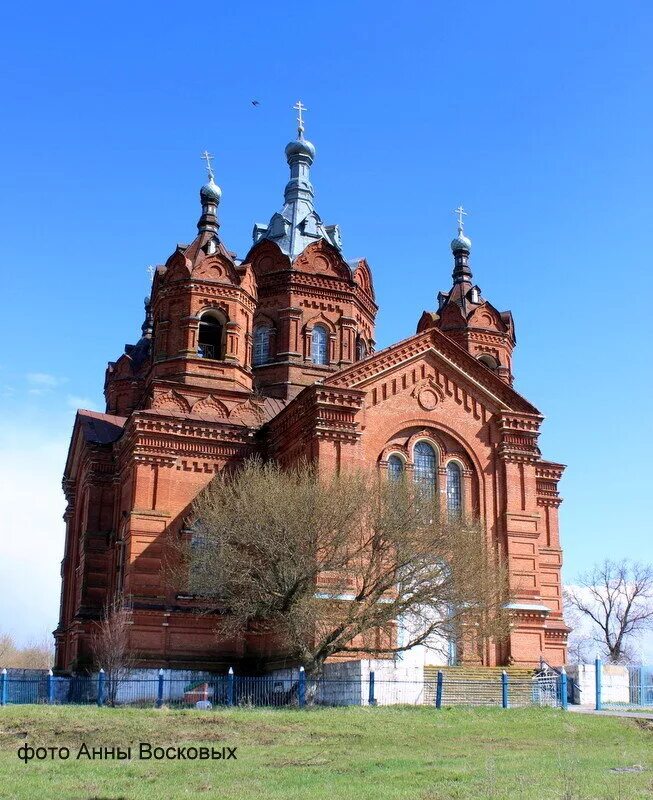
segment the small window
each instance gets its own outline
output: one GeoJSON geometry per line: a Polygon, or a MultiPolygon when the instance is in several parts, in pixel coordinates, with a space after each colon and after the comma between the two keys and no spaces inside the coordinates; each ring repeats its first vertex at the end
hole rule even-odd
{"type": "Polygon", "coordinates": [[[253,365],[256,366],[267,363],[270,357],[271,328],[267,325],[256,326],[254,333],[253,365]]]}
{"type": "Polygon", "coordinates": [[[498,368],[498,362],[492,355],[486,354],[479,357],[478,361],[491,370],[495,372],[498,368]]]}
{"type": "Polygon", "coordinates": [[[314,364],[326,365],[329,363],[328,354],[328,344],[329,338],[328,331],[322,325],[316,325],[313,329],[311,343],[311,357],[314,364]]]}
{"type": "Polygon", "coordinates": [[[462,497],[461,474],[460,466],[455,462],[448,462],[446,470],[446,474],[447,482],[446,486],[447,502],[447,508],[450,514],[460,514],[462,507],[462,497]]]}
{"type": "Polygon", "coordinates": [[[223,338],[224,326],[217,318],[209,314],[207,314],[201,317],[199,328],[198,355],[203,358],[221,360],[223,357],[223,338]]]}
{"type": "Polygon", "coordinates": [[[358,337],[356,343],[357,361],[361,361],[367,357],[367,349],[365,341],[362,338],[358,337]]]}
{"type": "Polygon", "coordinates": [[[388,461],[388,474],[391,480],[397,480],[401,478],[404,473],[404,460],[399,456],[394,454],[389,456],[388,461]]]}

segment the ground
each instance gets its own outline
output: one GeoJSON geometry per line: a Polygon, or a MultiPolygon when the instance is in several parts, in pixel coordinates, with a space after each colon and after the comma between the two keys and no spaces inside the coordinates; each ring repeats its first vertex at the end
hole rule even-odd
{"type": "Polygon", "coordinates": [[[261,798],[265,800],[353,800],[409,798],[413,800],[465,800],[469,799],[518,800],[626,800],[653,797],[653,722],[571,714],[551,709],[443,709],[402,707],[295,710],[228,709],[209,712],[85,707],[11,706],[0,709],[0,796],[3,800],[45,798],[87,800],[175,800],[183,798],[261,798]],[[237,761],[105,761],[73,760],[82,742],[92,747],[117,745],[137,750],[139,741],[158,745],[236,746],[237,761]],[[69,746],[73,754],[68,761],[21,761],[16,754],[25,741],[33,747],[69,746]],[[631,771],[613,771],[625,767],[637,767],[631,771]]]}

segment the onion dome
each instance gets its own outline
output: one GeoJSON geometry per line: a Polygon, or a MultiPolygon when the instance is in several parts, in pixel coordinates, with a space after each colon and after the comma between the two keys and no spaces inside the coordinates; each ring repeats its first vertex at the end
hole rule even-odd
{"type": "Polygon", "coordinates": [[[311,142],[305,139],[301,130],[300,129],[297,139],[288,143],[285,149],[286,156],[289,161],[296,157],[304,157],[313,161],[315,156],[315,147],[311,142]]]}
{"type": "Polygon", "coordinates": [[[464,251],[468,253],[471,251],[471,240],[465,236],[461,228],[459,228],[457,237],[452,240],[451,245],[451,249],[453,253],[464,251]]]}
{"type": "Polygon", "coordinates": [[[200,190],[200,197],[202,205],[211,204],[219,204],[222,192],[219,186],[215,182],[212,174],[211,174],[207,183],[202,186],[200,190]]]}
{"type": "Polygon", "coordinates": [[[454,254],[461,252],[465,252],[469,254],[471,250],[471,240],[464,235],[464,222],[463,218],[468,214],[461,205],[454,212],[458,217],[458,232],[457,237],[452,240],[451,245],[451,249],[454,254]]]}

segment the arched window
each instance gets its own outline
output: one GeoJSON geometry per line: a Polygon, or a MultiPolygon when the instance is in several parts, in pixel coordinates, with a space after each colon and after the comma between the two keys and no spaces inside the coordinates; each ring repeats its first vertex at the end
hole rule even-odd
{"type": "Polygon", "coordinates": [[[462,491],[461,470],[459,465],[455,462],[448,462],[446,469],[446,481],[447,509],[450,514],[460,514],[462,507],[462,491]]]}
{"type": "Polygon", "coordinates": [[[363,360],[367,355],[367,349],[365,341],[362,338],[358,337],[356,343],[356,351],[357,361],[363,360]]]}
{"type": "Polygon", "coordinates": [[[203,315],[200,320],[199,328],[198,351],[198,355],[203,358],[221,360],[223,357],[223,349],[224,327],[221,321],[214,315],[209,313],[203,315]]]}
{"type": "Polygon", "coordinates": [[[498,367],[498,362],[492,355],[486,354],[479,357],[478,361],[491,370],[496,371],[498,367]]]}
{"type": "Polygon", "coordinates": [[[328,350],[329,335],[327,329],[321,325],[317,325],[313,328],[311,342],[311,356],[313,363],[317,364],[326,365],[329,363],[328,350]]]}
{"type": "Polygon", "coordinates": [[[389,456],[388,461],[388,474],[391,480],[397,480],[402,477],[404,470],[404,460],[399,456],[394,454],[389,456]]]}
{"type": "Polygon", "coordinates": [[[418,441],[414,448],[414,473],[415,481],[420,484],[429,495],[432,495],[435,489],[437,461],[436,453],[433,447],[427,441],[418,441]]]}
{"type": "Polygon", "coordinates": [[[269,325],[260,325],[255,328],[254,333],[253,365],[256,366],[266,363],[270,357],[270,347],[271,329],[269,325]]]}

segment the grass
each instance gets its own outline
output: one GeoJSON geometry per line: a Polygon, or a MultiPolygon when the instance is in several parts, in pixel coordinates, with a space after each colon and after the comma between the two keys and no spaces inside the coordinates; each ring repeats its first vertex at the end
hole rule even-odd
{"type": "Polygon", "coordinates": [[[181,798],[260,798],[264,800],[391,800],[468,800],[627,800],[653,797],[653,724],[631,719],[578,715],[550,709],[444,709],[398,707],[297,710],[228,709],[210,712],[83,707],[11,706],[0,709],[0,798],[27,800],[177,800],[181,798]],[[90,746],[136,745],[143,740],[156,745],[208,745],[237,747],[237,761],[73,761],[80,743],[90,746]],[[33,747],[68,746],[74,753],[68,761],[20,761],[16,751],[25,741],[33,747]],[[642,771],[615,772],[611,769],[641,764],[642,771]]]}

